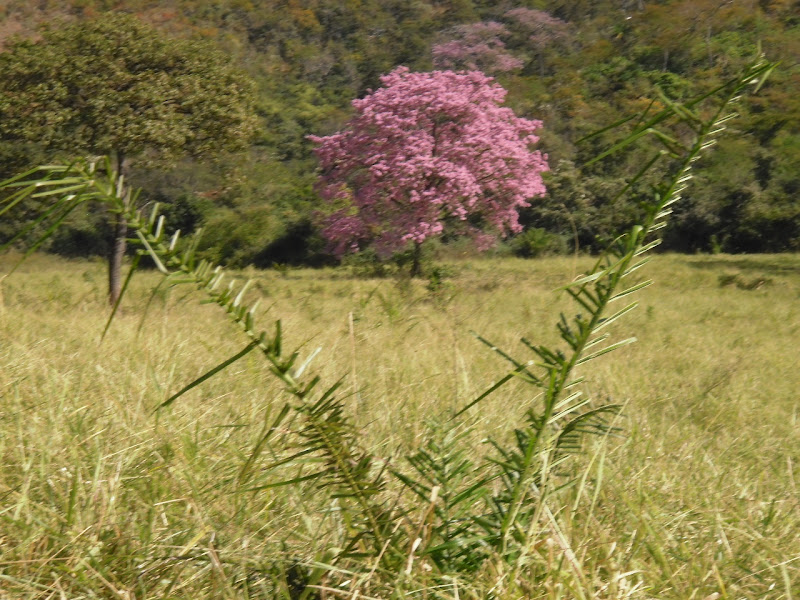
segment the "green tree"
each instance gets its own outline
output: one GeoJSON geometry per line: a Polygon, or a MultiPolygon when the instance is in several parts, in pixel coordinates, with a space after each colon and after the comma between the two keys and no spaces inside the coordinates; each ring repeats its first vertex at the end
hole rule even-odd
{"type": "MultiPolygon", "coordinates": [[[[229,58],[200,41],[169,38],[129,14],[107,13],[100,18],[45,30],[39,41],[16,41],[0,57],[0,140],[34,142],[52,151],[71,155],[114,154],[117,172],[125,175],[134,160],[139,165],[166,167],[181,156],[202,156],[244,148],[256,126],[253,113],[254,87],[250,80],[233,66],[229,58]]],[[[127,224],[122,214],[114,215],[112,248],[109,254],[109,300],[113,306],[119,297],[121,267],[126,245],[127,224]]]]}

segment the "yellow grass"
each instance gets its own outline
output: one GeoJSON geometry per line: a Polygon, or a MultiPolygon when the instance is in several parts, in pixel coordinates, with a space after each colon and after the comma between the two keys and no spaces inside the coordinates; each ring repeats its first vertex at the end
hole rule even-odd
{"type": "MultiPolygon", "coordinates": [[[[153,409],[171,393],[242,348],[246,342],[215,308],[180,290],[157,292],[138,333],[156,272],[139,276],[106,340],[99,342],[106,315],[103,264],[34,256],[0,285],[0,598],[255,598],[270,560],[287,547],[305,560],[324,548],[331,518],[320,516],[331,506],[308,485],[236,495],[232,483],[263,426],[285,400],[280,387],[254,353],[154,416],[153,409]]],[[[640,341],[587,365],[588,388],[597,399],[624,403],[623,436],[591,449],[582,465],[588,475],[583,497],[565,495],[564,504],[585,507],[562,521],[595,598],[800,598],[800,369],[800,255],[773,256],[659,256],[644,270],[656,283],[639,294],[640,308],[612,329],[618,339],[634,334],[640,341]]],[[[555,321],[560,310],[573,311],[565,296],[550,292],[584,268],[590,259],[555,258],[540,260],[493,259],[447,262],[454,275],[433,291],[422,281],[354,279],[343,269],[248,272],[236,275],[256,279],[251,298],[262,297],[259,321],[264,327],[280,317],[290,346],[302,346],[302,356],[321,348],[311,367],[329,384],[345,374],[345,390],[367,446],[384,457],[395,457],[419,443],[429,422],[465,404],[507,371],[507,364],[469,333],[474,330],[516,356],[529,359],[518,339],[556,343],[555,321]]],[[[477,455],[486,451],[482,437],[505,438],[535,397],[528,388],[509,384],[471,411],[477,455]]],[[[536,598],[579,597],[576,592],[550,585],[536,598]]],[[[13,257],[0,258],[0,277],[9,270],[13,257]]],[[[296,465],[258,478],[293,474],[296,465]]]]}

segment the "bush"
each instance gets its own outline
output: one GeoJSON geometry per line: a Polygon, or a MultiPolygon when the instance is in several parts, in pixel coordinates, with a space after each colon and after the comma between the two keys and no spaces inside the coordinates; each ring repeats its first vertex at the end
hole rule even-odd
{"type": "Polygon", "coordinates": [[[527,230],[512,239],[509,244],[513,255],[523,258],[535,258],[545,256],[564,254],[569,251],[569,241],[563,236],[549,232],[542,228],[533,227],[527,230]]]}

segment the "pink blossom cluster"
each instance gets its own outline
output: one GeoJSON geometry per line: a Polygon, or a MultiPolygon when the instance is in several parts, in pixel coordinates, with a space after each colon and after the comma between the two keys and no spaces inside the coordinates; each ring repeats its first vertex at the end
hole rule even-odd
{"type": "Polygon", "coordinates": [[[543,11],[520,7],[506,12],[505,17],[511,20],[528,33],[530,43],[538,50],[542,50],[553,43],[565,40],[568,36],[568,23],[543,11]]]}
{"type": "Polygon", "coordinates": [[[501,38],[510,34],[505,26],[493,21],[456,26],[449,31],[449,41],[434,45],[432,49],[434,66],[438,69],[457,69],[478,70],[489,73],[506,72],[518,69],[524,65],[523,61],[508,52],[501,38]]]}
{"type": "Polygon", "coordinates": [[[529,205],[529,200],[546,193],[541,173],[548,169],[546,156],[531,147],[539,138],[533,133],[542,126],[540,121],[517,117],[511,109],[501,106],[507,91],[481,72],[436,71],[416,74],[401,66],[381,79],[384,86],[353,102],[355,114],[344,131],[325,137],[311,136],[322,169],[318,187],[325,205],[322,214],[323,233],[338,255],[372,244],[383,257],[405,247],[409,242],[420,243],[449,229],[474,235],[486,245],[486,228],[496,235],[519,231],[518,209],[529,205]]]}

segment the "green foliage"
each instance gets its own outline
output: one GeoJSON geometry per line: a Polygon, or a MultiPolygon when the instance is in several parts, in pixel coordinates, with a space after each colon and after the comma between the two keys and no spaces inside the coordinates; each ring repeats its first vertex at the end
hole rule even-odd
{"type": "Polygon", "coordinates": [[[416,497],[416,503],[424,510],[416,536],[420,541],[420,558],[433,562],[440,573],[476,573],[490,555],[475,512],[481,510],[488,494],[488,488],[491,478],[484,464],[479,467],[469,458],[470,430],[462,430],[447,423],[443,425],[431,425],[428,439],[422,447],[406,459],[412,470],[407,474],[398,469],[394,474],[416,497]]]}
{"type": "Polygon", "coordinates": [[[510,243],[512,253],[517,256],[524,258],[533,258],[550,255],[565,254],[568,250],[568,244],[569,240],[562,236],[549,232],[542,228],[535,227],[527,229],[521,234],[513,238],[510,243]]]}
{"type": "Polygon", "coordinates": [[[197,155],[241,148],[251,135],[254,124],[250,107],[253,101],[251,82],[231,66],[230,60],[207,44],[185,40],[169,39],[132,16],[116,13],[93,20],[45,30],[40,41],[18,41],[0,56],[0,135],[4,139],[32,141],[73,155],[119,153],[131,157],[150,151],[155,152],[154,160],[168,161],[187,153],[197,155]]]}
{"type": "Polygon", "coordinates": [[[287,233],[284,224],[268,207],[249,206],[238,210],[226,209],[217,210],[206,222],[202,242],[207,255],[210,260],[235,267],[241,267],[254,263],[257,255],[272,242],[287,233]]]}
{"type": "Polygon", "coordinates": [[[310,216],[316,208],[316,198],[313,188],[314,177],[313,168],[309,161],[271,162],[268,153],[256,151],[248,155],[222,165],[221,169],[227,169],[226,184],[214,199],[214,206],[204,214],[205,232],[199,246],[202,257],[234,267],[246,266],[269,267],[274,263],[318,266],[330,263],[331,257],[325,253],[325,243],[312,225],[310,216]]]}
{"type": "Polygon", "coordinates": [[[594,253],[601,252],[617,234],[642,218],[640,204],[648,198],[649,192],[648,184],[654,180],[652,174],[634,184],[625,196],[618,192],[627,184],[625,178],[595,173],[593,167],[579,168],[571,161],[561,160],[546,177],[547,196],[524,211],[520,219],[526,226],[527,232],[511,241],[514,252],[521,256],[563,252],[567,248],[574,251],[576,244],[579,250],[594,253]]]}

